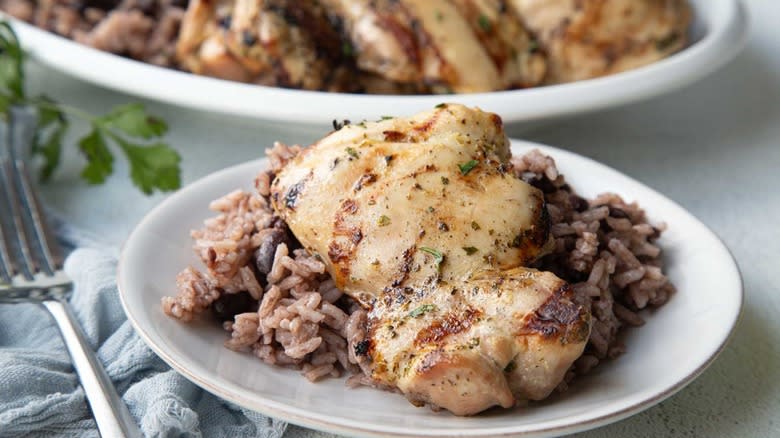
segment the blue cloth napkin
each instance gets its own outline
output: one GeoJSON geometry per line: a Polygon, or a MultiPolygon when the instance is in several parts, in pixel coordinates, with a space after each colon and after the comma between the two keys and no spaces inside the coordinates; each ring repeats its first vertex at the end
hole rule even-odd
{"type": "MultiPolygon", "coordinates": [[[[207,393],[171,369],[148,348],[133,330],[121,307],[116,286],[117,253],[115,249],[98,246],[92,238],[60,224],[58,233],[71,243],[81,247],[69,254],[64,269],[76,284],[71,304],[90,342],[144,434],[150,437],[281,437],[286,427],[285,423],[239,407],[207,393]]],[[[41,306],[32,304],[0,305],[0,437],[35,436],[99,436],[83,392],[55,325],[41,306]]]]}

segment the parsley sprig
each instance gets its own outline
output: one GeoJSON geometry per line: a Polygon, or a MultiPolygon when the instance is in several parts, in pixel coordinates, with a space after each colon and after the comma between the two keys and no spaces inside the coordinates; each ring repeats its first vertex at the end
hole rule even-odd
{"type": "Polygon", "coordinates": [[[78,141],[78,147],[87,162],[80,175],[90,184],[102,184],[114,169],[114,156],[111,146],[123,152],[129,164],[131,180],[144,194],[152,194],[155,190],[170,191],[180,187],[180,155],[161,139],[169,128],[164,121],[147,113],[143,105],[136,103],[119,106],[102,116],[95,116],[76,108],[58,103],[45,96],[29,97],[25,91],[25,77],[24,64],[26,56],[12,27],[3,20],[0,24],[0,116],[8,118],[14,106],[29,106],[37,112],[38,122],[32,153],[43,158],[40,176],[44,181],[49,179],[60,163],[63,141],[72,117],[84,120],[90,125],[90,131],[78,141]]]}

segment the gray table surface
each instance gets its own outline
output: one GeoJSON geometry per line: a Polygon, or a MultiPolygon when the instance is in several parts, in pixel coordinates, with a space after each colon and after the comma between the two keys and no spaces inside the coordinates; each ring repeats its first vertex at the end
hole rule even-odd
{"type": "MultiPolygon", "coordinates": [[[[731,249],[743,273],[746,298],[743,316],[727,349],[703,375],[677,395],[655,407],[619,423],[581,434],[590,437],[702,436],[743,437],[780,436],[780,276],[780,120],[780,1],[748,0],[753,30],[746,49],[733,63],[696,84],[669,95],[617,109],[575,117],[533,130],[510,126],[509,134],[565,148],[607,163],[676,200],[719,234],[731,249]]],[[[189,183],[217,169],[259,157],[274,139],[307,144],[316,137],[312,132],[294,130],[246,119],[221,116],[149,101],[150,110],[167,118],[171,127],[169,138],[183,156],[183,183],[189,183]]],[[[117,173],[104,186],[90,187],[79,180],[80,158],[70,150],[53,182],[43,188],[44,200],[68,220],[118,245],[147,211],[163,199],[164,195],[145,197],[131,187],[122,161],[116,163],[117,173]]],[[[99,88],[33,65],[30,71],[32,92],[43,91],[59,100],[96,112],[137,98],[99,88]]],[[[331,435],[291,425],[285,437],[327,437],[331,435]]]]}

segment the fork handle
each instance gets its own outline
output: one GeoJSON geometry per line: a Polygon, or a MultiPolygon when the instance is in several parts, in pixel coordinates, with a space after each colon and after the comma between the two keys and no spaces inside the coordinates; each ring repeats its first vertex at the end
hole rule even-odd
{"type": "Polygon", "coordinates": [[[97,425],[98,431],[103,438],[125,437],[134,438],[142,436],[137,424],[120,397],[102,365],[89,345],[79,324],[66,302],[55,300],[47,300],[42,303],[53,317],[59,328],[77,374],[83,387],[97,425]]]}

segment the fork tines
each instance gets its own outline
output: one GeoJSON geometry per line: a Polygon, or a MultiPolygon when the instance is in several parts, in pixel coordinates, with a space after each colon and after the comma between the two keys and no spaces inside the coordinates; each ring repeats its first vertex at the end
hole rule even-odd
{"type": "Polygon", "coordinates": [[[29,281],[33,281],[37,274],[52,276],[61,268],[62,262],[57,244],[47,226],[37,197],[30,182],[29,172],[25,164],[24,157],[29,154],[34,134],[35,122],[34,115],[24,109],[15,108],[5,127],[5,132],[0,134],[0,228],[0,283],[13,284],[14,277],[20,276],[29,281]]]}

